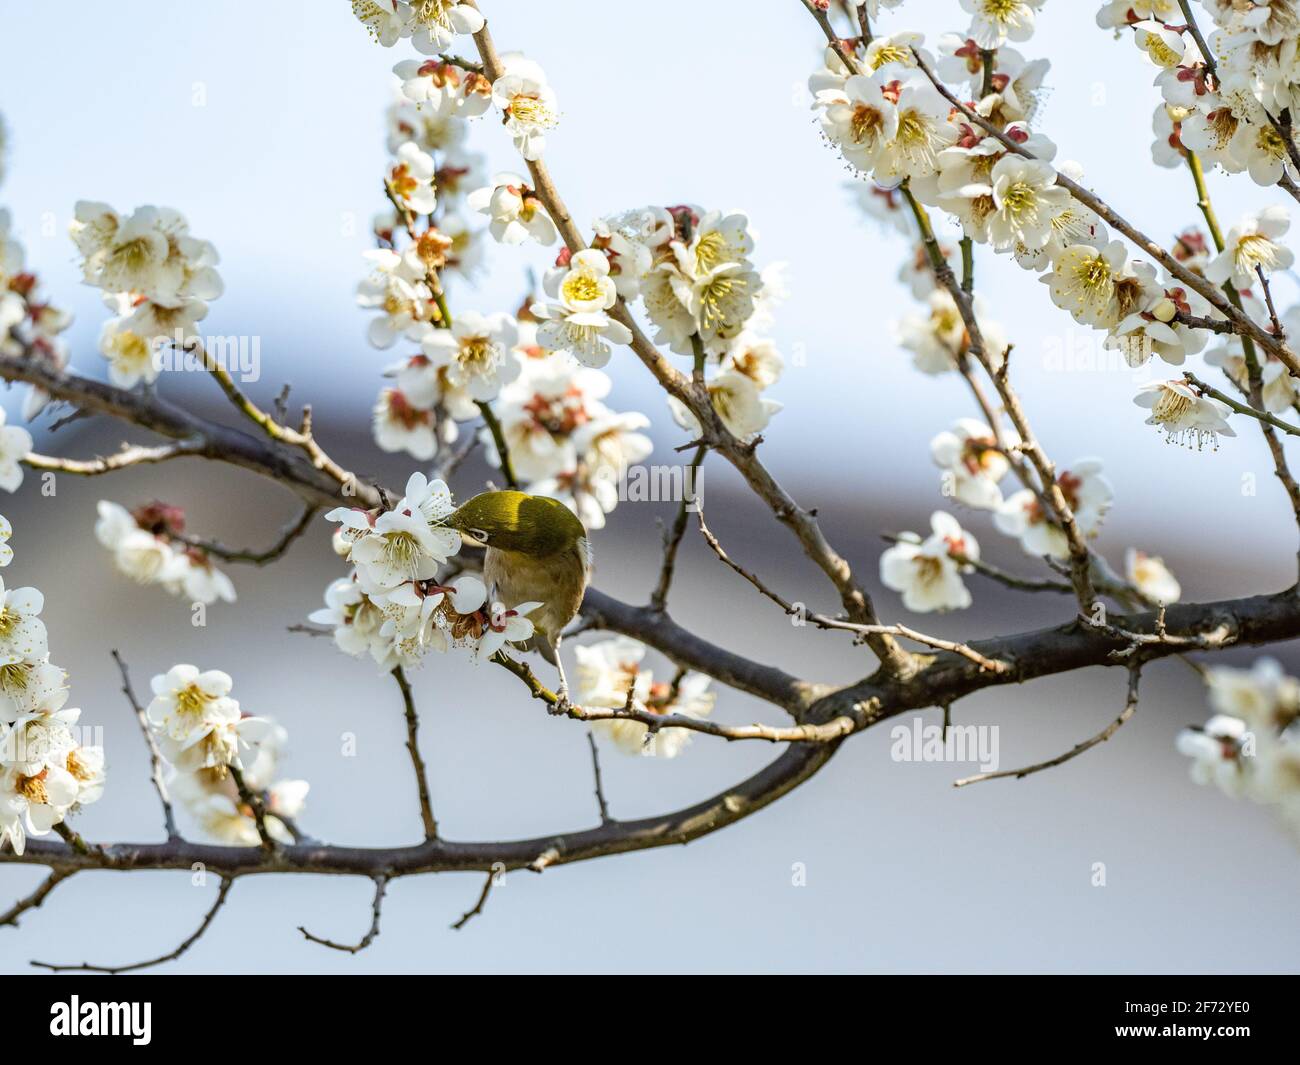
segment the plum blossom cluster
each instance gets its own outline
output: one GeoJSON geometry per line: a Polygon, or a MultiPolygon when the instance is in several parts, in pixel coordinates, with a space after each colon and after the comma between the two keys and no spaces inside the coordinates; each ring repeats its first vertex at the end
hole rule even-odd
{"type": "MultiPolygon", "coordinates": [[[[1056,162],[1056,145],[1039,129],[1050,62],[1026,57],[1007,43],[1029,41],[1039,3],[966,1],[971,22],[964,32],[941,35],[936,56],[925,48],[924,34],[906,31],[839,41],[808,81],[822,133],[856,175],[855,196],[867,212],[914,242],[899,277],[922,306],[894,323],[894,336],[923,374],[970,373],[977,355],[989,373],[1000,373],[1009,347],[1006,334],[977,293],[969,294],[969,307],[984,345],[977,353],[961,307],[932,265],[941,258],[955,275],[970,267],[977,245],[1009,258],[1044,284],[1053,302],[1080,323],[1105,333],[1103,343],[1136,369],[1154,360],[1177,367],[1205,347],[1207,333],[1188,320],[1223,318],[1206,300],[1148,262],[1130,258],[1122,241],[1112,239],[1105,222],[1057,182],[1060,174],[1080,183],[1085,175],[1077,162],[1056,162]],[[1000,139],[953,107],[930,79],[929,70],[967,98],[973,111],[1002,133],[1000,139]],[[940,210],[958,226],[962,245],[931,229],[927,208],[940,210]]],[[[1012,427],[963,418],[930,442],[944,496],[965,507],[990,512],[997,531],[1017,539],[1028,554],[1058,563],[1070,557],[1069,540],[1041,491],[1025,473],[1021,443],[1012,427]],[[1014,472],[1021,483],[1004,491],[1004,482],[1014,472]]],[[[928,538],[906,533],[881,559],[881,579],[916,611],[959,609],[971,604],[963,576],[979,566],[978,545],[951,514],[935,513],[928,538]]],[[[1292,261],[1279,239],[1287,228],[1286,211],[1272,207],[1239,223],[1213,258],[1195,230],[1179,236],[1173,255],[1210,281],[1234,287],[1244,309],[1267,329],[1269,313],[1250,287],[1292,261]]],[[[1169,441],[1201,450],[1235,434],[1228,422],[1229,408],[1180,379],[1142,384],[1134,400],[1169,441]]],[[[1057,485],[1084,539],[1096,536],[1114,497],[1099,461],[1085,457],[1058,471],[1057,485]]],[[[1122,578],[1105,571],[1111,587],[1148,604],[1176,602],[1182,590],[1161,559],[1131,549],[1122,578]]],[[[1131,26],[1138,42],[1160,66],[1167,38],[1140,24],[1151,4],[1108,4],[1102,24],[1131,26]]],[[[1209,357],[1245,389],[1248,371],[1239,338],[1229,333],[1209,357]]],[[[1283,366],[1270,360],[1263,371],[1271,410],[1289,406],[1296,395],[1283,366]]],[[[1205,94],[1204,63],[1199,70],[1159,80],[1165,93],[1205,94]]],[[[1177,64],[1186,53],[1189,68],[1198,58],[1179,47],[1177,64]]],[[[1175,5],[1156,5],[1167,15],[1175,5]]]]}
{"type": "MultiPolygon", "coordinates": [[[[613,385],[609,375],[563,356],[548,355],[534,343],[523,349],[522,368],[516,379],[502,390],[498,409],[502,435],[516,476],[528,492],[558,499],[574,512],[588,530],[600,529],[619,501],[619,484],[627,469],[649,457],[654,445],[644,431],[651,422],[642,412],[616,412],[604,402],[613,385]]],[[[501,460],[490,432],[481,432],[490,462],[498,466],[501,460]]],[[[521,318],[520,329],[535,337],[537,322],[521,318]]]]}
{"type": "Polygon", "coordinates": [[[1159,166],[1181,166],[1184,149],[1229,173],[1246,173],[1259,186],[1275,186],[1283,176],[1298,177],[1290,152],[1296,147],[1295,130],[1269,120],[1295,108],[1300,98],[1300,71],[1295,58],[1295,39],[1300,27],[1300,11],[1292,0],[1263,3],[1209,0],[1201,5],[1220,28],[1208,37],[1213,56],[1204,56],[1175,5],[1107,3],[1098,14],[1098,24],[1129,36],[1156,70],[1154,82],[1162,95],[1152,122],[1157,136],[1152,155],[1159,166]]]}
{"type": "MultiPolygon", "coordinates": [[[[809,82],[823,134],[864,182],[884,195],[862,197],[871,210],[904,220],[903,202],[941,209],[959,224],[963,240],[1009,257],[1044,283],[1054,303],[1083,325],[1104,332],[1103,346],[1120,352],[1131,367],[1141,367],[1155,358],[1176,367],[1205,347],[1206,333],[1185,324],[1186,317],[1222,317],[1207,301],[1149,263],[1128,256],[1124,242],[1112,238],[1104,222],[1056,182],[1058,173],[1080,182],[1085,177],[1077,162],[1055,162],[1056,145],[1038,128],[1049,62],[1026,59],[1004,42],[1028,40],[1037,3],[996,4],[972,1],[973,22],[966,33],[941,36],[938,59],[925,49],[922,33],[881,34],[856,54],[853,71],[833,49],[809,82]],[[973,109],[1028,155],[1021,155],[950,106],[917,64],[916,55],[971,97],[973,109]]],[[[937,374],[963,368],[972,343],[950,291],[935,284],[925,249],[919,246],[905,278],[924,307],[895,323],[895,336],[921,372],[937,374]]],[[[1221,255],[1204,265],[1204,277],[1217,282],[1232,280],[1240,290],[1290,264],[1290,253],[1276,240],[1286,229],[1286,212],[1277,207],[1245,219],[1233,230],[1221,255]]],[[[1197,448],[1216,446],[1219,436],[1229,436],[1226,407],[1211,398],[1153,385],[1135,398],[1169,441],[1197,448]]],[[[1007,348],[1005,335],[977,294],[972,300],[990,368],[997,369],[1007,348]]],[[[954,247],[942,249],[951,266],[957,260],[954,247]]]]}
{"type": "Polygon", "coordinates": [[[293,835],[287,824],[301,812],[309,786],[306,781],[277,778],[277,769],[288,733],[270,719],[246,714],[232,696],[233,678],[220,670],[201,671],[191,664],[179,664],[151,679],[152,698],[145,713],[160,754],[171,768],[170,789],[207,834],[226,844],[253,846],[260,842],[254,803],[261,803],[267,833],[278,842],[293,843],[293,835]]]}
{"type": "MultiPolygon", "coordinates": [[[[9,210],[0,207],[0,354],[8,356],[24,355],[59,371],[68,363],[69,349],[61,335],[72,323],[72,315],[52,303],[42,294],[39,277],[27,267],[25,247],[17,238],[9,210]]],[[[31,439],[24,429],[0,427],[0,488],[12,492],[21,484],[23,474],[19,462],[31,449],[31,439]]],[[[23,418],[31,422],[46,406],[51,398],[42,389],[29,385],[22,409],[23,418]]],[[[0,181],[3,177],[5,144],[0,118],[0,181]]]]}
{"type": "Polygon", "coordinates": [[[185,216],[170,207],[143,206],[124,216],[106,203],[81,201],[76,204],[69,232],[81,255],[83,282],[101,290],[106,307],[114,314],[102,327],[99,348],[114,384],[126,388],[157,380],[163,366],[162,351],[168,346],[188,350],[198,343],[197,324],[207,316],[210,302],[223,294],[223,282],[216,268],[220,258],[212,243],[191,236],[185,216]]]}
{"type": "MultiPolygon", "coordinates": [[[[623,635],[577,648],[577,698],[584,707],[592,709],[619,709],[630,706],[659,715],[678,715],[698,719],[706,718],[712,711],[716,695],[709,690],[710,677],[680,669],[669,681],[655,679],[651,670],[642,666],[647,649],[639,642],[623,635]]],[[[678,727],[654,729],[642,722],[623,719],[593,721],[592,730],[606,737],[621,751],[628,754],[667,758],[677,757],[691,741],[691,731],[678,727]]]]}
{"type": "Polygon", "coordinates": [[[1215,714],[1201,727],[1185,729],[1178,737],[1177,748],[1191,759],[1191,775],[1197,783],[1215,785],[1228,795],[1275,807],[1291,829],[1300,833],[1300,731],[1296,728],[1300,715],[1300,681],[1286,674],[1275,660],[1261,657],[1249,670],[1223,667],[1209,670],[1207,680],[1210,702],[1215,714]]]}
{"type": "Polygon", "coordinates": [[[488,601],[486,585],[471,572],[439,577],[440,570],[460,551],[461,535],[443,522],[456,508],[446,484],[417,472],[409,478],[403,498],[388,511],[338,507],[326,516],[340,525],[333,538],[337,553],[353,565],[349,576],[332,582],[325,592],[325,607],[310,614],[310,621],[331,628],[337,648],[354,657],[368,656],[383,670],[418,665],[428,653],[460,652],[476,663],[487,661],[508,644],[527,642],[535,631],[527,615],[543,604],[532,602],[508,605],[488,601]]]}
{"type": "Polygon", "coordinates": [[[167,591],[192,603],[210,604],[218,601],[235,602],[236,592],[230,579],[214,565],[210,554],[203,548],[184,540],[185,514],[181,508],[156,501],[144,504],[131,511],[114,502],[102,500],[98,503],[98,518],[95,525],[95,537],[111,553],[115,567],[121,574],[142,585],[159,585],[167,591]]]}
{"type": "MultiPolygon", "coordinates": [[[[751,259],[756,239],[746,215],[684,204],[670,207],[643,207],[596,220],[593,248],[572,256],[563,251],[546,277],[546,290],[553,302],[533,308],[544,321],[539,340],[550,349],[568,351],[586,366],[603,366],[610,357],[609,345],[630,341],[628,330],[606,312],[620,299],[631,305],[638,301],[655,332],[654,341],[681,355],[703,359],[708,393],[724,425],[737,437],[750,438],[764,429],[781,405],[762,394],[782,374],[783,360],[767,333],[775,308],[784,297],[783,268],[777,263],[760,272],[751,259]]],[[[698,433],[700,428],[692,412],[670,397],[672,417],[686,430],[698,433]]]]}
{"type": "MultiPolygon", "coordinates": [[[[30,836],[44,836],[78,810],[102,797],[106,776],[103,750],[98,744],[86,743],[79,722],[81,710],[66,706],[69,696],[65,671],[50,661],[47,630],[40,616],[44,603],[42,594],[33,587],[9,588],[0,580],[0,849],[6,844],[20,856],[30,836]]],[[[0,567],[8,566],[14,555],[7,542],[12,530],[7,520],[0,517],[0,567]]]]}
{"type": "Polygon", "coordinates": [[[475,33],[484,26],[484,18],[474,6],[442,0],[351,0],[353,13],[380,44],[390,48],[400,40],[409,40],[416,50],[426,55],[434,56],[450,47],[456,36],[475,33]]]}
{"type": "MultiPolygon", "coordinates": [[[[389,147],[396,157],[386,183],[394,209],[375,219],[376,250],[366,253],[374,272],[358,289],[358,304],[375,312],[368,334],[375,347],[414,347],[386,368],[387,384],[374,407],[373,430],[379,447],[427,462],[459,438],[462,425],[486,417],[495,403],[516,476],[527,490],[561,499],[591,528],[600,528],[618,500],[617,482],[628,466],[651,453],[644,414],[614,412],[602,402],[610,390],[610,379],[593,368],[609,360],[610,343],[626,343],[631,335],[606,313],[616,300],[614,252],[592,251],[570,258],[566,251],[545,284],[554,303],[526,299],[516,313],[459,310],[452,316],[442,288],[449,271],[465,274],[479,261],[479,231],[471,231],[460,210],[462,206],[487,217],[489,234],[501,244],[554,244],[558,233],[537,194],[520,175],[504,171],[484,180],[481,156],[465,151],[466,123],[496,100],[526,159],[540,151],[543,112],[555,104],[541,71],[520,56],[505,56],[506,75],[495,86],[468,66],[439,59],[399,61],[394,70],[401,83],[401,98],[390,111],[389,147]],[[529,93],[535,93],[541,111],[529,111],[529,93]],[[531,113],[539,125],[528,128],[525,115],[531,113]]],[[[493,434],[485,423],[479,434],[494,465],[502,465],[493,434]]]]}
{"type": "MultiPolygon", "coordinates": [[[[1300,71],[1295,58],[1296,33],[1300,30],[1300,13],[1292,1],[1236,3],[1210,0],[1202,5],[1220,28],[1208,36],[1213,55],[1204,55],[1176,5],[1106,3],[1098,13],[1098,24],[1130,37],[1153,66],[1160,99],[1154,110],[1152,156],[1157,165],[1174,169],[1194,165],[1231,174],[1245,173],[1259,186],[1272,187],[1300,176],[1293,161],[1296,131],[1289,117],[1300,99],[1300,71]]],[[[1257,289],[1275,273],[1291,268],[1295,256],[1281,241],[1289,227],[1288,210],[1276,204],[1242,217],[1224,237],[1215,232],[1215,255],[1209,255],[1204,239],[1194,232],[1179,237],[1178,257],[1211,282],[1234,289],[1243,312],[1267,330],[1272,317],[1257,289]]],[[[1164,428],[1171,439],[1200,446],[1225,434],[1226,407],[1184,389],[1153,387],[1136,401],[1153,412],[1147,422],[1164,428]]],[[[1179,352],[1194,353],[1187,341],[1193,333],[1174,319],[1177,313],[1221,317],[1192,294],[1169,291],[1174,307],[1162,303],[1147,309],[1156,321],[1141,329],[1142,344],[1167,362],[1182,364],[1179,352]]],[[[1273,413],[1289,408],[1296,395],[1293,381],[1272,354],[1260,356],[1266,410],[1273,413]]],[[[1249,389],[1242,339],[1230,334],[1205,356],[1208,364],[1220,367],[1241,391],[1249,389]]]]}

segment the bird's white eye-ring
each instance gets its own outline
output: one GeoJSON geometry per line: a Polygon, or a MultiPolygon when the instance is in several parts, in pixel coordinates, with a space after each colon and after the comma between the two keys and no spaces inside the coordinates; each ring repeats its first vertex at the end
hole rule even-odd
{"type": "Polygon", "coordinates": [[[488,538],[488,534],[486,531],[479,529],[470,529],[466,531],[472,539],[482,544],[486,544],[488,538]]]}

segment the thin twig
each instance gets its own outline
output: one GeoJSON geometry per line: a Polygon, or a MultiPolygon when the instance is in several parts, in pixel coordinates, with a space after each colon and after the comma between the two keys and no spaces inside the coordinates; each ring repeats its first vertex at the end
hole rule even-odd
{"type": "Polygon", "coordinates": [[[122,690],[134,713],[149,754],[151,771],[151,780],[162,806],[165,830],[169,841],[181,838],[175,823],[174,813],[163,775],[161,754],[150,727],[145,710],[135,695],[131,684],[127,665],[117,650],[113,649],[110,653],[120,672],[122,683],[122,690]]]}
{"type": "Polygon", "coordinates": [[[33,960],[29,963],[33,966],[55,972],[79,971],[117,974],[139,970],[177,959],[191,948],[205,933],[226,901],[229,892],[234,882],[233,878],[221,877],[217,898],[194,933],[187,938],[174,950],[166,954],[147,960],[120,966],[105,966],[88,963],[74,964],[54,964],[33,960]]]}
{"type": "Polygon", "coordinates": [[[505,479],[508,488],[516,490],[520,487],[514,472],[508,447],[501,424],[489,402],[478,401],[477,405],[491,436],[500,461],[502,474],[505,479]]]}
{"type": "Polygon", "coordinates": [[[498,874],[498,871],[491,871],[486,876],[482,889],[474,906],[463,914],[458,920],[451,925],[451,929],[459,931],[472,919],[482,913],[498,874]]]}
{"type": "Polygon", "coordinates": [[[954,781],[954,788],[989,780],[1012,777],[1020,779],[1037,772],[1060,765],[1076,757],[1091,748],[1107,740],[1134,715],[1138,705],[1138,692],[1141,669],[1141,664],[1134,664],[1128,671],[1129,680],[1125,705],[1121,713],[1098,734],[1078,744],[1063,754],[1043,762],[1027,766],[1021,769],[983,773],[954,781]]]}
{"type": "MultiPolygon", "coordinates": [[[[597,745],[593,734],[589,729],[587,736],[591,757],[594,780],[594,792],[598,805],[602,826],[611,823],[607,801],[604,793],[602,775],[597,745]]],[[[629,692],[635,689],[635,683],[629,685],[629,692]]]]}
{"type": "Polygon", "coordinates": [[[314,935],[303,926],[298,926],[298,930],[307,940],[325,947],[354,955],[367,948],[379,934],[383,902],[389,877],[379,875],[374,878],[375,889],[372,906],[372,919],[369,929],[356,944],[343,944],[314,935]]]}
{"type": "Polygon", "coordinates": [[[900,624],[862,624],[807,611],[787,600],[767,586],[759,577],[731,559],[716,537],[708,528],[701,508],[696,512],[701,534],[720,561],[746,580],[758,591],[781,608],[787,615],[810,623],[819,628],[853,633],[861,638],[880,633],[907,638],[936,650],[948,651],[959,655],[994,673],[1006,673],[1012,668],[1008,663],[987,658],[965,644],[927,635],[900,624]]]}
{"type": "Polygon", "coordinates": [[[231,765],[227,768],[235,785],[242,804],[248,807],[252,814],[263,850],[272,851],[276,849],[276,842],[270,834],[267,826],[265,804],[261,796],[254,793],[248,786],[239,766],[231,765]]]}
{"type": "Polygon", "coordinates": [[[1255,419],[1267,425],[1293,436],[1300,436],[1300,428],[1287,422],[1264,410],[1258,410],[1248,405],[1239,402],[1220,390],[1206,384],[1189,371],[1184,371],[1184,379],[1204,395],[1221,402],[1235,412],[1255,419]]]}
{"type": "Polygon", "coordinates": [[[236,549],[227,547],[217,542],[183,534],[173,534],[173,538],[226,561],[247,563],[260,566],[268,564],[282,557],[293,543],[304,534],[319,511],[318,507],[312,504],[306,504],[296,519],[285,526],[277,540],[267,549],[236,549]]]}
{"type": "Polygon", "coordinates": [[[202,449],[202,441],[190,439],[152,447],[125,444],[120,451],[110,456],[101,456],[87,460],[76,460],[30,452],[23,457],[23,462],[31,468],[83,476],[95,476],[110,473],[133,466],[160,463],[176,458],[199,454],[202,449]]]}
{"type": "Polygon", "coordinates": [[[678,728],[706,734],[731,741],[756,740],[774,743],[830,743],[856,731],[864,722],[858,718],[844,714],[824,724],[804,724],[788,727],[776,727],[759,724],[728,726],[678,713],[660,714],[636,706],[617,708],[587,708],[560,700],[556,694],[542,684],[528,665],[499,652],[492,660],[509,670],[529,688],[532,697],[547,704],[553,715],[588,722],[614,720],[632,721],[645,725],[652,733],[669,728],[678,728]]]}
{"type": "Polygon", "coordinates": [[[0,927],[17,927],[19,917],[27,911],[40,907],[48,895],[63,881],[75,875],[72,871],[53,869],[35,890],[17,901],[11,908],[0,915],[0,927]]]}
{"type": "Polygon", "coordinates": [[[411,687],[400,664],[391,671],[398,685],[402,695],[407,732],[406,744],[416,779],[421,819],[426,840],[437,839],[437,825],[432,808],[425,764],[419,751],[418,738],[419,720],[411,687]]]}
{"type": "Polygon", "coordinates": [[[694,503],[698,505],[698,490],[696,478],[707,450],[707,445],[701,444],[697,449],[685,473],[681,500],[672,527],[665,533],[663,555],[659,577],[650,599],[650,608],[658,613],[666,609],[667,599],[673,578],[678,550],[687,525],[690,507],[694,503]]]}

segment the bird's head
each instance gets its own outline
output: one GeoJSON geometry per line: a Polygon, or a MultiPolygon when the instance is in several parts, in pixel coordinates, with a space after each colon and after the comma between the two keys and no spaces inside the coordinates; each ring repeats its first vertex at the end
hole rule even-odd
{"type": "Polygon", "coordinates": [[[445,519],[448,526],[459,531],[464,539],[474,544],[521,553],[534,557],[544,557],[573,548],[587,532],[576,516],[562,503],[554,499],[511,490],[485,492],[471,498],[445,519]]]}

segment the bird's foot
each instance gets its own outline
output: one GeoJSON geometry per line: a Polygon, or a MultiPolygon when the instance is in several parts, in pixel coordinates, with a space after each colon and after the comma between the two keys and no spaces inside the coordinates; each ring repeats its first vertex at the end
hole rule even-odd
{"type": "Polygon", "coordinates": [[[566,686],[562,686],[557,689],[555,702],[548,708],[551,714],[559,716],[568,714],[573,706],[566,686]]]}

